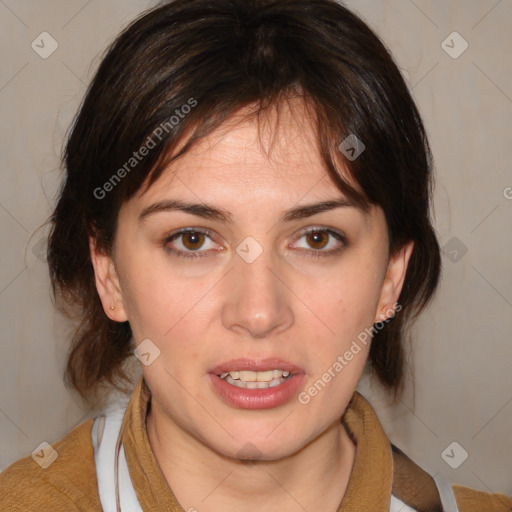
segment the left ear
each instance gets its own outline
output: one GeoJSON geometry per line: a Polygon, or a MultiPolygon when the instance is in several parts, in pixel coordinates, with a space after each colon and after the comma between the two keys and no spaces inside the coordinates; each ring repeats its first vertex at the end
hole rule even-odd
{"type": "Polygon", "coordinates": [[[374,323],[381,322],[394,315],[395,308],[402,289],[410,257],[413,251],[414,245],[414,241],[410,241],[405,244],[394,254],[390,256],[387,271],[382,286],[381,293],[375,318],[374,323]]]}

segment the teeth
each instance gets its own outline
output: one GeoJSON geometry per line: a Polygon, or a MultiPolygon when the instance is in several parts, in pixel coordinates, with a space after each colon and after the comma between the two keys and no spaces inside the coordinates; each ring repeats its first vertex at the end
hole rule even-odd
{"type": "Polygon", "coordinates": [[[258,372],[256,375],[258,383],[259,382],[269,382],[273,380],[274,378],[274,371],[266,371],[264,372],[258,372]]]}
{"type": "Polygon", "coordinates": [[[274,379],[269,382],[259,381],[252,381],[246,382],[240,379],[233,379],[229,373],[225,378],[226,382],[237,387],[245,389],[263,389],[277,386],[288,380],[284,377],[274,379]]]}
{"type": "Polygon", "coordinates": [[[276,379],[285,378],[289,376],[290,372],[277,369],[273,370],[259,372],[249,371],[234,371],[226,372],[221,374],[221,378],[225,379],[228,375],[234,380],[239,380],[243,382],[250,383],[258,382],[259,383],[266,383],[271,382],[276,379]]]}
{"type": "MultiPolygon", "coordinates": [[[[241,371],[239,372],[233,372],[239,374],[238,378],[243,381],[246,382],[252,382],[257,381],[257,379],[258,373],[251,371],[241,371]]],[[[235,379],[236,377],[231,376],[235,379]]]]}

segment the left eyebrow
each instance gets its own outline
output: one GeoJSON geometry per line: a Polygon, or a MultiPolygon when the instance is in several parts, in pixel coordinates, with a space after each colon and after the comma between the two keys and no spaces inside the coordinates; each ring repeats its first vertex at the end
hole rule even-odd
{"type": "MultiPolygon", "coordinates": [[[[151,215],[159,212],[180,211],[203,218],[213,220],[219,221],[226,224],[233,222],[232,214],[226,210],[204,203],[191,203],[178,200],[163,200],[146,207],[141,213],[138,218],[139,222],[151,215]]],[[[288,222],[299,219],[310,217],[320,213],[338,208],[354,208],[362,212],[363,214],[368,215],[368,211],[361,206],[345,198],[325,201],[299,206],[285,211],[280,218],[280,222],[288,222]]]]}
{"type": "Polygon", "coordinates": [[[301,206],[285,211],[280,220],[282,222],[288,222],[294,220],[305,218],[327,211],[339,208],[354,208],[365,215],[368,215],[368,210],[352,201],[345,198],[342,199],[330,200],[301,206]]]}

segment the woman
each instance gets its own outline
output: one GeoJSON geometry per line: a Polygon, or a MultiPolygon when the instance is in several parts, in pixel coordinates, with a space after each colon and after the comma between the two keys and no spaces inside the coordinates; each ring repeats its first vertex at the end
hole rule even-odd
{"type": "Polygon", "coordinates": [[[362,21],[332,0],[176,0],[145,14],[123,32],[108,51],[90,87],[70,135],[65,152],[66,179],[53,215],[48,257],[54,292],[62,307],[77,311],[80,320],[68,359],[66,381],[93,404],[104,384],[121,389],[131,382],[126,365],[134,353],[143,370],[129,401],[114,400],[104,414],[81,424],[52,447],[42,448],[38,466],[30,456],[13,464],[1,475],[1,509],[8,510],[339,511],[511,511],[512,499],[500,494],[488,494],[434,479],[389,442],[370,404],[355,390],[366,365],[396,398],[404,387],[404,332],[433,297],[440,275],[440,250],[430,219],[432,175],[429,149],[421,120],[398,69],[380,41],[362,21]]]}

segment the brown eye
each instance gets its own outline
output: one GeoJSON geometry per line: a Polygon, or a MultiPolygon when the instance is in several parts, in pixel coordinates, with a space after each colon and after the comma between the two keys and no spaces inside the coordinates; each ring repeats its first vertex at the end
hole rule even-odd
{"type": "Polygon", "coordinates": [[[307,232],[306,237],[307,243],[314,249],[322,249],[328,244],[329,240],[329,234],[325,232],[319,231],[312,231],[308,233],[307,232]]]}
{"type": "Polygon", "coordinates": [[[211,256],[222,251],[222,247],[217,245],[213,240],[215,235],[209,231],[198,229],[184,229],[167,236],[161,243],[165,251],[176,257],[188,259],[193,259],[211,256]]]}
{"type": "Polygon", "coordinates": [[[200,232],[190,231],[181,234],[182,239],[182,243],[184,247],[190,250],[197,250],[201,248],[204,243],[205,239],[205,234],[200,232]]]}
{"type": "Polygon", "coordinates": [[[333,256],[339,253],[348,246],[348,242],[344,234],[338,232],[328,228],[321,228],[317,227],[304,231],[292,247],[301,250],[304,256],[309,257],[318,258],[324,256],[333,256]]]}

